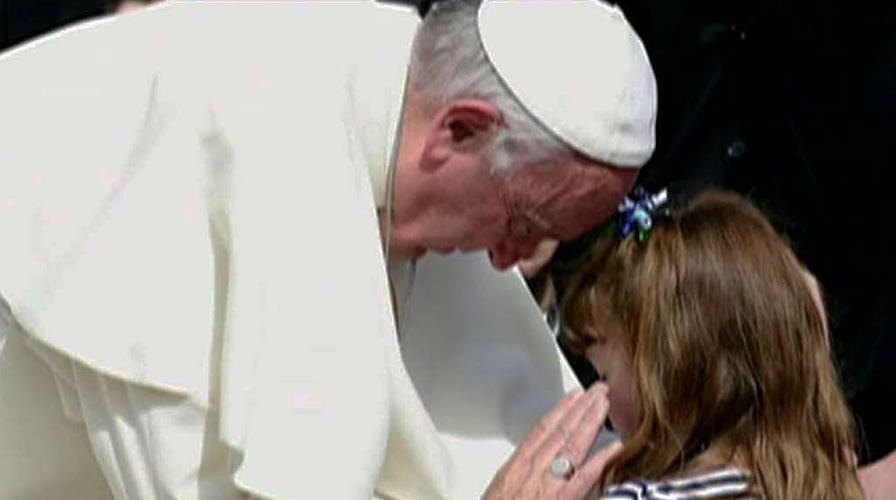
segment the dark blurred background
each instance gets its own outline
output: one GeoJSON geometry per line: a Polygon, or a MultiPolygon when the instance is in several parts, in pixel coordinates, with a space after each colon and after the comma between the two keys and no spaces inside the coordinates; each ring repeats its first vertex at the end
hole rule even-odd
{"type": "Polygon", "coordinates": [[[107,7],[107,0],[0,0],[0,51],[34,37],[83,19],[102,15],[107,7]]]}
{"type": "MultiPolygon", "coordinates": [[[[675,192],[694,192],[705,186],[723,187],[741,192],[765,209],[821,283],[830,312],[838,365],[864,439],[863,462],[877,458],[896,448],[896,406],[890,401],[896,390],[896,294],[894,288],[896,253],[893,232],[896,196],[888,182],[896,165],[893,152],[896,132],[896,2],[844,4],[827,0],[621,0],[617,2],[643,38],[657,75],[660,106],[656,153],[641,175],[641,183],[653,190],[667,185],[675,192]]],[[[104,0],[0,0],[0,50],[79,20],[100,15],[117,4],[104,0]]],[[[562,245],[548,267],[560,289],[591,236],[562,245]]],[[[582,383],[589,384],[596,376],[587,364],[570,355],[582,383]]],[[[431,1],[396,1],[417,5],[422,15],[431,1]]]]}
{"type": "MultiPolygon", "coordinates": [[[[846,4],[823,0],[727,0],[621,0],[617,1],[645,42],[658,79],[659,107],[656,153],[639,178],[651,191],[668,185],[673,192],[693,192],[705,186],[723,187],[743,193],[766,211],[822,285],[829,312],[841,376],[863,434],[865,460],[874,460],[896,449],[896,406],[889,403],[896,390],[896,294],[893,287],[896,270],[892,188],[889,182],[896,158],[896,2],[846,4]]],[[[582,248],[582,241],[563,245],[555,261],[555,273],[562,276],[582,248]]]]}

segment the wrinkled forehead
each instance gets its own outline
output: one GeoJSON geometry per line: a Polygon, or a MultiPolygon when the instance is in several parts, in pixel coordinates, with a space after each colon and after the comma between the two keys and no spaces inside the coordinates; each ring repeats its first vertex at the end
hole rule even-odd
{"type": "Polygon", "coordinates": [[[598,186],[591,191],[580,189],[568,194],[562,202],[552,204],[544,209],[544,218],[554,234],[566,240],[576,238],[610,218],[615,212],[622,199],[623,194],[614,190],[603,190],[598,186]]]}
{"type": "Polygon", "coordinates": [[[627,169],[616,169],[589,162],[574,160],[563,164],[529,166],[520,168],[515,179],[510,178],[510,186],[522,211],[541,229],[548,234],[559,239],[571,239],[579,236],[612,216],[635,180],[636,171],[627,169]]]}

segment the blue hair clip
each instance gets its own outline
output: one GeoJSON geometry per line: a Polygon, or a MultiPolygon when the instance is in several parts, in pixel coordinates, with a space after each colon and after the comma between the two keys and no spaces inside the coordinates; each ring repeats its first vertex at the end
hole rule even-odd
{"type": "Polygon", "coordinates": [[[653,195],[642,188],[638,187],[633,190],[631,197],[625,197],[618,209],[619,216],[618,229],[619,234],[623,239],[637,230],[637,239],[639,243],[643,243],[649,238],[653,223],[653,219],[656,215],[659,208],[667,202],[668,197],[666,188],[653,195]]]}

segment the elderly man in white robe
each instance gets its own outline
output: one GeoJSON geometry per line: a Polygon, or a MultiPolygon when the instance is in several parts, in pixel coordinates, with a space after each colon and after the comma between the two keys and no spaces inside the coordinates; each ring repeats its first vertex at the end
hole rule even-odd
{"type": "MultiPolygon", "coordinates": [[[[465,0],[440,4],[422,24],[410,10],[367,2],[168,2],[135,13],[81,24],[0,54],[0,294],[0,499],[89,499],[372,498],[477,498],[538,419],[576,385],[517,272],[508,270],[543,238],[572,239],[611,215],[653,150],[656,95],[653,75],[641,42],[618,9],[593,0],[538,2],[465,0]]],[[[517,476],[502,474],[501,488],[517,476]]]]}

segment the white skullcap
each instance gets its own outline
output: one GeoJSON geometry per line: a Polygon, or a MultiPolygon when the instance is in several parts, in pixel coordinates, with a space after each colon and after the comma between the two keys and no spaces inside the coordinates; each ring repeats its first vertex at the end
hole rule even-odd
{"type": "Polygon", "coordinates": [[[655,78],[644,46],[619,9],[596,0],[483,0],[478,15],[479,34],[487,56],[500,77],[524,108],[562,141],[577,151],[595,160],[621,167],[639,168],[650,158],[655,146],[655,123],[657,100],[655,78]]]}

